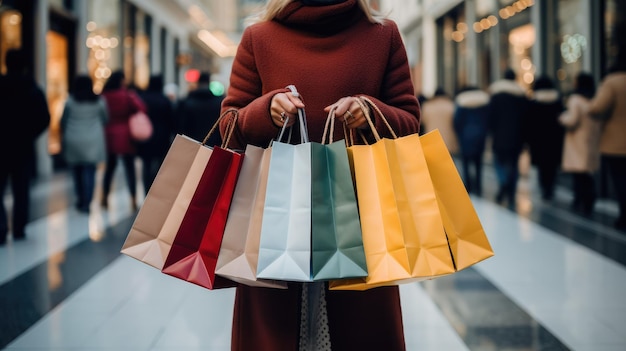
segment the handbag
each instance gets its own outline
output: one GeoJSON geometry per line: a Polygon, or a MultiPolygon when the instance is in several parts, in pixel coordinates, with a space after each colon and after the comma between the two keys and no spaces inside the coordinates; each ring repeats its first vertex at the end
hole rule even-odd
{"type": "Polygon", "coordinates": [[[464,185],[461,177],[438,129],[436,129],[420,137],[420,138],[429,172],[431,176],[444,226],[454,261],[456,271],[461,270],[493,256],[495,256],[479,218],[464,185]]]}
{"type": "MultiPolygon", "coordinates": [[[[300,144],[294,145],[282,142],[280,136],[278,141],[272,142],[265,201],[264,202],[257,270],[257,278],[276,280],[308,282],[312,280],[311,275],[311,168],[311,144],[308,139],[304,110],[298,109],[298,121],[301,137],[300,144]]],[[[281,135],[283,135],[285,123],[281,135]]]]}
{"type": "Polygon", "coordinates": [[[253,145],[246,145],[244,159],[233,197],[225,228],[221,246],[216,266],[216,274],[245,285],[262,287],[287,288],[286,282],[261,279],[256,278],[263,208],[266,190],[271,148],[264,149],[253,145]]]}
{"type": "Polygon", "coordinates": [[[340,280],[331,281],[329,287],[334,290],[363,290],[378,286],[393,285],[405,282],[427,279],[453,273],[455,270],[435,192],[418,134],[398,137],[375,104],[363,97],[358,100],[376,142],[371,145],[355,145],[352,138],[348,150],[353,170],[362,227],[363,241],[367,264],[368,276],[364,279],[340,280]],[[391,132],[393,139],[381,138],[373,124],[370,114],[370,108],[379,114],[380,118],[391,132]]]}
{"type": "Polygon", "coordinates": [[[151,121],[147,114],[141,111],[139,111],[130,116],[128,123],[131,137],[134,141],[141,142],[148,140],[152,136],[153,132],[153,126],[151,121]]]}
{"type": "Polygon", "coordinates": [[[333,108],[327,119],[321,143],[311,143],[311,178],[312,210],[311,254],[312,276],[313,280],[324,280],[363,277],[367,276],[367,270],[360,222],[354,186],[352,179],[345,140],[333,142],[332,137],[334,133],[335,119],[335,112],[333,108]]]}
{"type": "Polygon", "coordinates": [[[218,256],[231,201],[243,159],[243,155],[226,148],[236,125],[238,115],[235,110],[230,110],[222,114],[204,140],[199,152],[205,155],[207,160],[195,191],[174,239],[172,245],[162,269],[164,273],[206,288],[211,289],[234,286],[234,282],[215,276],[215,268],[218,256]],[[226,137],[222,145],[211,148],[205,145],[208,138],[217,128],[221,119],[228,113],[233,114],[226,132],[226,137]]]}

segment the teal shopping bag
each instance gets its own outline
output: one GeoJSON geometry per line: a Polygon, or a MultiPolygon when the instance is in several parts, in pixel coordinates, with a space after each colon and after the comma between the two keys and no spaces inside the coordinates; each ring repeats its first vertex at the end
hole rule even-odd
{"type": "MultiPolygon", "coordinates": [[[[367,271],[359,216],[356,199],[345,142],[341,140],[330,144],[311,143],[311,191],[312,197],[311,214],[312,218],[311,253],[311,266],[313,280],[324,280],[363,277],[367,276],[367,271]]],[[[330,123],[334,123],[334,118],[329,118],[330,123]]]]}

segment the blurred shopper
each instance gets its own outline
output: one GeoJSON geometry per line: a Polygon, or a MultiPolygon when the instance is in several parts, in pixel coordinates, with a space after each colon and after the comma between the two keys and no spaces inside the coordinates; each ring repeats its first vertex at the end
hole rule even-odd
{"type": "Polygon", "coordinates": [[[106,83],[102,93],[107,103],[109,117],[109,121],[105,128],[107,152],[107,157],[105,171],[103,179],[103,189],[101,204],[103,208],[108,208],[108,196],[110,192],[114,174],[118,162],[118,158],[121,158],[124,168],[128,190],[130,194],[131,206],[133,210],[137,210],[136,191],[136,174],[134,161],[136,154],[136,148],[134,142],[131,137],[128,121],[133,114],[140,111],[146,112],[146,107],[136,93],[126,88],[125,78],[123,72],[117,70],[111,76],[106,83]]]}
{"type": "Polygon", "coordinates": [[[559,122],[559,117],[564,109],[561,95],[550,78],[546,76],[540,76],[535,81],[532,88],[533,94],[525,126],[526,140],[530,149],[531,163],[537,168],[540,188],[543,200],[552,200],[558,171],[560,167],[563,147],[564,129],[559,122]]]}
{"type": "Polygon", "coordinates": [[[104,126],[108,121],[108,112],[105,100],[93,92],[93,83],[91,78],[85,74],[76,78],[73,88],[65,104],[60,123],[61,130],[62,152],[64,159],[71,168],[74,182],[75,192],[77,200],[76,207],[81,212],[88,213],[93,197],[95,185],[96,171],[98,163],[105,161],[106,151],[104,132],[104,126]]]}
{"type": "Polygon", "coordinates": [[[626,230],[626,111],[626,57],[617,60],[617,64],[603,80],[591,103],[590,113],[603,122],[603,129],[600,142],[600,151],[606,164],[615,189],[619,208],[619,215],[614,225],[617,229],[626,230]]]}
{"type": "MultiPolygon", "coordinates": [[[[199,141],[203,140],[215,123],[220,115],[221,104],[224,97],[215,95],[209,88],[211,77],[209,72],[202,72],[199,76],[196,89],[188,93],[187,97],[179,101],[176,111],[176,118],[178,125],[178,132],[199,141]]],[[[222,140],[219,132],[215,132],[207,141],[207,145],[212,146],[221,145],[222,140]]]]}
{"type": "Polygon", "coordinates": [[[518,163],[524,144],[524,135],[523,131],[524,121],[527,116],[529,105],[524,89],[515,81],[516,75],[513,70],[509,69],[504,73],[504,79],[496,81],[489,86],[490,98],[488,120],[488,128],[492,141],[494,164],[498,179],[499,187],[496,197],[496,201],[501,204],[507,202],[510,209],[515,210],[516,206],[516,195],[519,172],[518,163]]]}
{"type": "MultiPolygon", "coordinates": [[[[16,50],[8,50],[5,59],[7,74],[0,77],[0,194],[5,194],[6,187],[10,179],[13,198],[12,219],[11,228],[13,240],[20,240],[26,238],[25,227],[29,218],[30,196],[30,184],[35,163],[35,141],[48,126],[50,122],[50,118],[47,102],[44,94],[31,75],[27,72],[26,61],[22,51],[16,50]]],[[[0,200],[0,245],[4,245],[8,236],[9,224],[4,201],[0,200]]]]}
{"type": "Polygon", "coordinates": [[[436,129],[438,129],[450,153],[454,155],[458,154],[458,141],[453,124],[453,120],[455,107],[454,102],[446,93],[442,88],[437,88],[433,96],[422,104],[421,109],[422,130],[424,134],[436,129]]]}
{"type": "Polygon", "coordinates": [[[460,151],[463,169],[463,177],[467,191],[478,195],[482,195],[482,176],[483,158],[487,134],[487,126],[489,98],[489,94],[481,90],[477,87],[470,86],[461,90],[455,99],[456,107],[454,117],[454,128],[459,141],[460,151]]]}
{"type": "MultiPolygon", "coordinates": [[[[342,122],[349,129],[367,128],[367,122],[355,96],[368,96],[382,112],[395,132],[400,136],[416,133],[419,128],[419,107],[412,82],[405,48],[397,25],[392,21],[373,14],[366,0],[269,0],[257,23],[246,27],[232,66],[229,89],[221,110],[238,108],[239,118],[230,144],[232,148],[243,149],[248,145],[267,146],[285,124],[294,125],[298,108],[305,108],[310,140],[320,142],[329,111],[333,108],[338,119],[335,137],[343,135],[342,122]],[[290,84],[296,85],[302,100],[284,88],[290,84]]],[[[294,282],[286,289],[270,289],[239,285],[236,292],[232,329],[231,350],[406,350],[398,286],[380,287],[364,291],[329,291],[325,282],[309,283],[305,291],[302,284],[294,282]],[[309,314],[320,316],[317,322],[308,324],[299,322],[309,314]],[[317,298],[301,292],[320,292],[317,298]]],[[[376,116],[374,123],[382,137],[391,137],[380,116],[376,116]]],[[[220,127],[223,133],[229,121],[225,119],[220,127]]]]}
{"type": "Polygon", "coordinates": [[[581,73],[576,77],[575,89],[568,99],[566,105],[567,109],[559,116],[559,121],[566,129],[565,133],[562,164],[562,171],[571,174],[572,179],[574,199],[571,205],[572,210],[588,215],[592,213],[596,196],[594,178],[594,174],[599,167],[600,160],[599,143],[601,128],[601,123],[589,114],[590,100],[595,95],[595,85],[593,76],[586,73],[581,73]]]}
{"type": "Polygon", "coordinates": [[[175,130],[173,104],[164,93],[163,84],[163,80],[161,75],[155,75],[150,77],[148,89],[139,93],[147,109],[147,114],[152,122],[153,132],[150,138],[146,141],[137,144],[137,150],[142,162],[142,179],[146,194],[151,186],[162,163],[169,149],[175,130]]]}
{"type": "Polygon", "coordinates": [[[163,92],[172,103],[175,107],[178,102],[178,93],[179,89],[177,85],[174,83],[169,83],[164,85],[163,92]]]}

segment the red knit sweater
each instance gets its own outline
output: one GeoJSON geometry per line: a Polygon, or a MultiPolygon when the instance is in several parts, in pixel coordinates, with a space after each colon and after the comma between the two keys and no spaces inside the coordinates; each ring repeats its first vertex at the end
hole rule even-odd
{"type": "MultiPolygon", "coordinates": [[[[234,61],[227,95],[222,105],[222,110],[233,108],[239,109],[238,127],[229,146],[233,148],[243,149],[247,143],[265,147],[277,136],[278,128],[271,122],[270,111],[271,98],[290,84],[295,85],[303,98],[311,141],[320,142],[327,114],[323,109],[344,96],[366,95],[381,109],[398,135],[404,135],[418,132],[420,114],[411,79],[405,48],[396,24],[388,19],[382,24],[375,24],[368,21],[355,0],[349,0],[336,5],[315,7],[304,6],[300,1],[291,2],[274,20],[255,24],[245,29],[234,61]]],[[[389,136],[382,122],[377,120],[375,124],[383,136],[389,136]]],[[[335,140],[343,139],[343,129],[338,125],[335,129],[335,140]]],[[[223,133],[226,124],[224,120],[221,127],[223,133]]]]}

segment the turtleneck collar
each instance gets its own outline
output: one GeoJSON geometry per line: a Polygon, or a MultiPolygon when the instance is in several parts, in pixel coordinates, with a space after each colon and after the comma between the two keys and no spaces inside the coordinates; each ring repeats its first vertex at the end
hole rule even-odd
{"type": "Polygon", "coordinates": [[[358,0],[346,0],[340,3],[321,6],[308,6],[299,1],[292,2],[282,11],[276,16],[275,21],[291,28],[315,33],[321,35],[330,35],[341,31],[351,26],[357,21],[365,16],[358,4],[358,0]]]}

